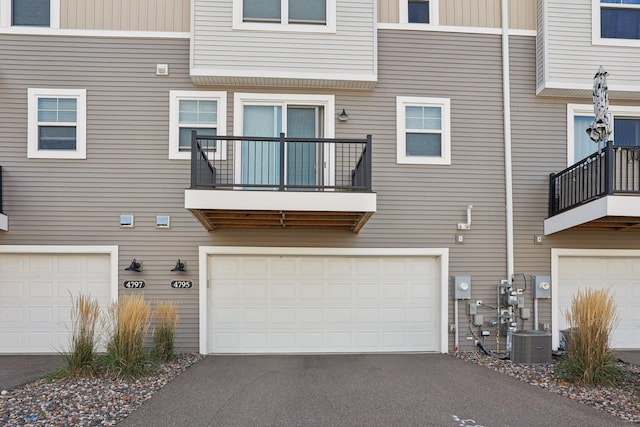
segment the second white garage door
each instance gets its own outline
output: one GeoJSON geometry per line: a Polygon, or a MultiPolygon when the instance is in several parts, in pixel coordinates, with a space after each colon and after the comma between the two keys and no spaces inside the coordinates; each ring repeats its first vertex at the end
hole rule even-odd
{"type": "Polygon", "coordinates": [[[263,353],[439,351],[440,280],[439,257],[395,257],[373,256],[340,257],[312,256],[258,256],[210,255],[208,261],[208,353],[263,353]]]}
{"type": "Polygon", "coordinates": [[[113,290],[111,276],[110,256],[105,254],[10,254],[0,254],[0,353],[55,353],[68,350],[71,321],[71,296],[77,297],[79,292],[97,299],[102,308],[109,305],[112,298],[113,290]]]}
{"type": "Polygon", "coordinates": [[[611,289],[618,312],[619,323],[614,332],[611,341],[611,347],[619,349],[640,349],[640,257],[573,256],[561,256],[558,262],[558,282],[557,286],[558,304],[558,330],[568,328],[565,318],[565,312],[570,307],[573,296],[579,291],[587,288],[600,289],[611,289]]]}

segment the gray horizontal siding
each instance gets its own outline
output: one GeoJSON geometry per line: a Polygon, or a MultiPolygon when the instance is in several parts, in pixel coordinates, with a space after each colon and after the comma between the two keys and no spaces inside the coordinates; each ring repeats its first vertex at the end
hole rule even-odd
{"type": "MultiPolygon", "coordinates": [[[[506,277],[505,190],[500,36],[383,30],[379,34],[379,82],[374,92],[297,90],[304,93],[335,93],[337,110],[345,108],[351,117],[347,123],[336,123],[337,137],[361,137],[370,132],[373,136],[373,186],[378,195],[378,210],[359,234],[319,230],[221,230],[209,234],[183,207],[185,190],[189,185],[189,160],[168,160],[169,90],[195,89],[188,74],[189,48],[187,40],[55,37],[5,35],[0,42],[0,50],[4,53],[0,89],[0,144],[3,148],[4,208],[10,219],[10,232],[0,233],[0,244],[63,245],[119,245],[119,280],[141,277],[147,281],[146,295],[152,300],[175,300],[180,306],[179,348],[185,350],[198,349],[198,245],[349,247],[446,247],[450,249],[450,275],[472,275],[473,298],[495,303],[497,283],[506,277]],[[26,158],[27,87],[87,88],[87,160],[71,161],[26,158]],[[447,97],[451,99],[452,162],[450,166],[396,165],[395,96],[447,97]],[[466,242],[455,245],[456,223],[466,221],[466,205],[474,204],[472,230],[462,232],[466,242]],[[168,286],[173,277],[195,280],[195,289],[175,291],[168,286]],[[135,229],[121,229],[118,224],[119,214],[135,214],[135,229]],[[155,229],[155,215],[171,215],[171,230],[155,229]],[[124,271],[134,257],[142,261],[144,272],[138,275],[124,271]],[[187,273],[178,276],[169,271],[179,258],[187,263],[187,273]],[[155,76],[156,63],[169,63],[170,77],[155,76]]],[[[533,234],[542,234],[542,223],[546,215],[548,174],[566,166],[566,103],[576,100],[535,97],[535,40],[530,37],[511,37],[511,64],[516,270],[529,276],[550,273],[550,251],[551,247],[618,248],[640,248],[634,233],[565,232],[545,237],[542,245],[533,245],[533,234]]],[[[211,87],[228,92],[228,132],[233,130],[233,92],[279,92],[276,88],[211,87]]],[[[466,338],[467,314],[461,309],[461,341],[464,350],[473,346],[466,338]]],[[[550,321],[548,302],[541,302],[541,322],[550,321]]],[[[453,323],[453,302],[449,303],[449,321],[453,323]]],[[[533,306],[529,293],[524,296],[528,307],[533,306]]],[[[486,319],[493,318],[493,311],[485,311],[486,319]]]]}

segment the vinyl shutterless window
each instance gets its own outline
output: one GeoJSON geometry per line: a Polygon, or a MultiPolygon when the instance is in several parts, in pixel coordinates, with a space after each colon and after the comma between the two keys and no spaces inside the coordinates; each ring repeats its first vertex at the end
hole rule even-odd
{"type": "MultiPolygon", "coordinates": [[[[598,150],[598,145],[592,141],[586,131],[594,118],[592,106],[583,105],[569,104],[568,109],[568,133],[569,139],[568,144],[568,161],[569,165],[576,163],[594,153],[598,150]]],[[[640,108],[636,107],[612,106],[610,109],[610,119],[613,123],[613,131],[610,137],[615,146],[640,146],[640,108]]]]}
{"type": "Polygon", "coordinates": [[[601,38],[634,39],[640,39],[640,0],[600,0],[600,27],[601,38]]]}
{"type": "Polygon", "coordinates": [[[28,157],[41,158],[86,158],[86,90],[54,89],[28,89],[29,112],[28,143],[28,157]]]}
{"type": "Polygon", "coordinates": [[[317,24],[324,25],[327,21],[327,0],[244,0],[242,5],[243,22],[259,22],[289,24],[317,24]]]}
{"type": "Polygon", "coordinates": [[[408,0],[408,23],[430,23],[430,8],[429,1],[423,0],[408,0]]]}
{"type": "MultiPolygon", "coordinates": [[[[225,134],[226,118],[226,92],[212,91],[170,91],[169,154],[170,159],[190,159],[192,130],[199,136],[212,137],[225,134]]],[[[212,159],[223,160],[226,155],[226,141],[216,141],[213,137],[211,140],[201,140],[202,147],[207,150],[212,159]]]]}
{"type": "Polygon", "coordinates": [[[397,153],[397,162],[409,164],[450,164],[449,107],[449,99],[406,97],[397,97],[397,126],[398,130],[397,153]]]}
{"type": "MultiPolygon", "coordinates": [[[[192,131],[196,131],[196,134],[200,136],[213,136],[217,135],[217,108],[218,100],[192,99],[178,99],[179,107],[179,117],[178,121],[179,133],[179,151],[190,151],[191,147],[191,137],[192,131]]],[[[209,148],[215,148],[215,142],[212,141],[209,148]]]]}
{"type": "Polygon", "coordinates": [[[32,26],[49,27],[50,25],[51,9],[50,0],[11,0],[11,18],[13,26],[32,26]]]}

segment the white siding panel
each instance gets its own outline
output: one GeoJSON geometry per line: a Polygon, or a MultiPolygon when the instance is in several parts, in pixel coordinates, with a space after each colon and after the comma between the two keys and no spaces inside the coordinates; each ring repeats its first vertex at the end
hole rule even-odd
{"type": "Polygon", "coordinates": [[[632,53],[639,47],[601,45],[597,40],[592,44],[592,0],[545,0],[539,6],[546,6],[546,15],[542,24],[546,30],[543,42],[547,57],[537,59],[545,61],[543,67],[547,70],[544,83],[545,88],[581,89],[580,95],[591,97],[592,78],[600,65],[604,65],[610,74],[609,85],[612,97],[636,98],[640,96],[640,86],[637,79],[637,70],[640,65],[640,56],[632,53]]]}
{"type": "Polygon", "coordinates": [[[294,77],[306,74],[322,74],[328,80],[340,75],[351,75],[359,79],[370,79],[375,77],[375,29],[374,14],[375,2],[371,0],[346,0],[337,2],[336,33],[244,30],[232,28],[232,1],[207,2],[195,1],[195,18],[193,43],[192,74],[208,76],[236,76],[239,72],[252,74],[246,77],[264,77],[264,72],[277,72],[269,77],[294,77]]]}

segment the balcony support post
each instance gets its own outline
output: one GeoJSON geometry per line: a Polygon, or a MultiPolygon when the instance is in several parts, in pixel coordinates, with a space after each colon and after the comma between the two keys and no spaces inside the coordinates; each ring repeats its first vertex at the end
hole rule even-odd
{"type": "Polygon", "coordinates": [[[191,189],[195,188],[198,184],[197,180],[198,174],[198,156],[199,154],[197,148],[198,144],[197,139],[197,133],[194,129],[191,133],[191,189]]]}
{"type": "Polygon", "coordinates": [[[605,150],[605,175],[606,179],[605,184],[605,191],[607,195],[612,195],[614,192],[614,182],[615,184],[614,175],[615,171],[614,164],[615,158],[614,160],[613,142],[608,140],[605,150]]]}
{"type": "Polygon", "coordinates": [[[551,173],[549,177],[549,181],[548,214],[549,218],[550,217],[556,214],[557,208],[555,205],[556,191],[556,182],[555,178],[556,174],[551,173]]]}
{"type": "Polygon", "coordinates": [[[365,172],[366,182],[366,192],[372,192],[372,137],[369,133],[366,138],[366,168],[365,172]]]}
{"type": "Polygon", "coordinates": [[[280,152],[279,161],[279,191],[284,191],[285,187],[285,134],[280,132],[279,143],[279,154],[280,152]]]}

